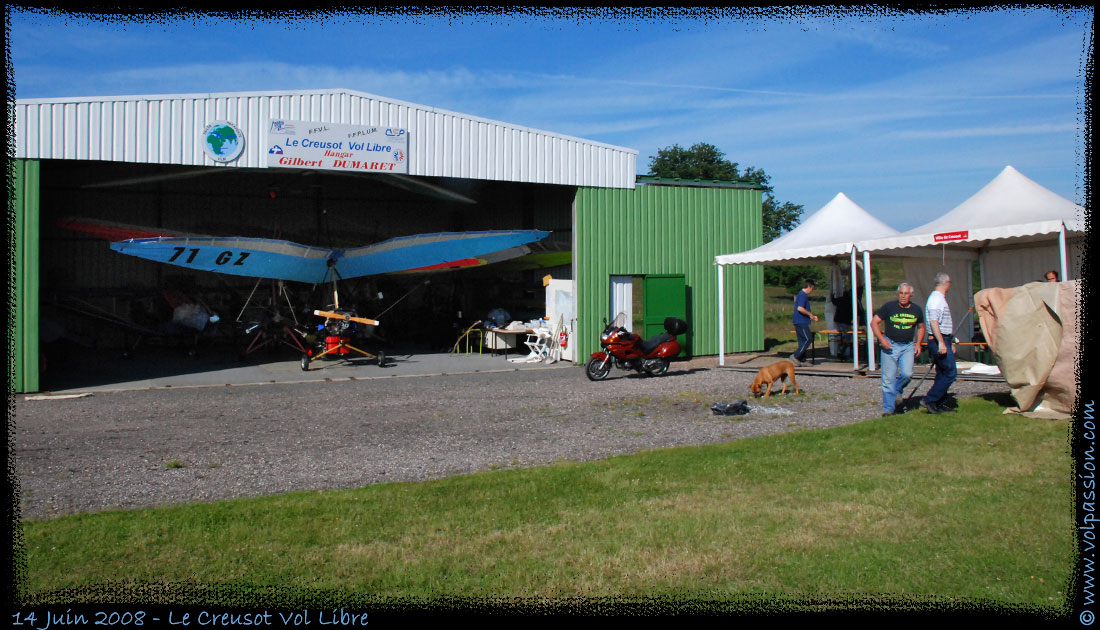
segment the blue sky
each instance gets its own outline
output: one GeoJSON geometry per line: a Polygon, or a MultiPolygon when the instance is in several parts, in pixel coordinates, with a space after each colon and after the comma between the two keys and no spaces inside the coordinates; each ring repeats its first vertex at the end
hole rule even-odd
{"type": "Polygon", "coordinates": [[[18,98],[345,88],[637,149],[641,175],[659,148],[704,142],[716,145],[730,160],[768,172],[777,199],[803,205],[807,216],[841,192],[888,224],[903,231],[929,221],[966,200],[1009,164],[1050,190],[1083,205],[1084,66],[1092,41],[1092,10],[993,9],[909,15],[870,9],[841,15],[813,9],[719,10],[712,13],[632,10],[544,10],[504,13],[444,13],[431,8],[389,15],[343,12],[279,14],[250,19],[193,14],[139,18],[18,10],[10,14],[9,54],[18,98]]]}

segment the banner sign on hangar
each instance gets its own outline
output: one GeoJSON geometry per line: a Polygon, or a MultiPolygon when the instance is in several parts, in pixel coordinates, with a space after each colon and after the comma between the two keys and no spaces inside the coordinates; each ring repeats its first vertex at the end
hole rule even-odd
{"type": "Polygon", "coordinates": [[[403,129],[386,128],[307,121],[273,120],[269,124],[266,141],[268,146],[267,167],[306,168],[362,172],[408,173],[408,133],[403,129]]]}

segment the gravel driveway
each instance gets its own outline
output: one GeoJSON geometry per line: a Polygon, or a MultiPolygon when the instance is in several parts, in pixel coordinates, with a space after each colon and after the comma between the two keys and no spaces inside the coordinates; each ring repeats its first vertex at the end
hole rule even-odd
{"type": "MultiPolygon", "coordinates": [[[[84,398],[14,401],[15,456],[23,518],[47,518],[68,513],[163,505],[310,490],[359,487],[380,482],[425,480],[490,469],[537,466],[563,460],[586,461],[663,447],[706,444],[794,430],[835,427],[879,416],[879,380],[798,374],[802,396],[774,396],[768,401],[749,400],[754,412],[741,416],[716,416],[709,410],[712,403],[748,398],[752,373],[717,368],[712,358],[677,364],[664,377],[652,378],[615,371],[605,382],[591,383],[577,367],[494,373],[454,374],[412,378],[97,393],[84,398]]],[[[960,397],[1009,392],[1005,383],[956,382],[951,390],[960,397]]],[[[923,410],[906,416],[919,422],[923,410]]]]}

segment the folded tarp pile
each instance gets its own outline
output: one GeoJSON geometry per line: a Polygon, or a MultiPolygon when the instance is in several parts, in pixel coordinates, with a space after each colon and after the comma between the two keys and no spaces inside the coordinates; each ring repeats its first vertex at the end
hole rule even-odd
{"type": "Polygon", "coordinates": [[[1069,418],[1078,399],[1078,382],[1075,366],[1080,344],[1079,311],[1081,284],[1079,280],[1066,282],[1036,282],[1013,288],[995,288],[983,290],[975,294],[975,305],[982,331],[1019,407],[1006,410],[1031,417],[1052,418],[1069,418]]]}

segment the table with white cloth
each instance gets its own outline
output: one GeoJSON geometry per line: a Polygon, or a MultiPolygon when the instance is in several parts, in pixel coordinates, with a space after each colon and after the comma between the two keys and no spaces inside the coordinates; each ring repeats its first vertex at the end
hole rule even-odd
{"type": "Polygon", "coordinates": [[[535,331],[526,328],[512,329],[488,328],[485,331],[485,347],[491,350],[503,350],[505,358],[507,358],[508,350],[519,347],[521,340],[518,336],[531,334],[535,331]]]}

